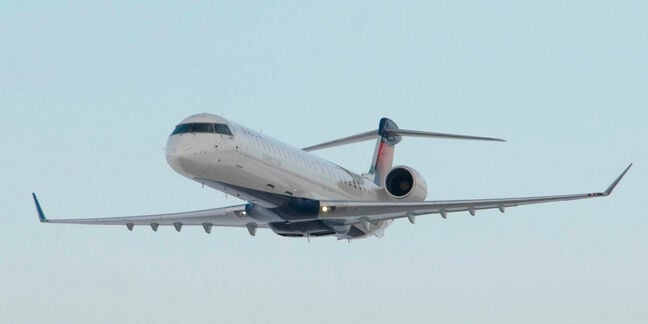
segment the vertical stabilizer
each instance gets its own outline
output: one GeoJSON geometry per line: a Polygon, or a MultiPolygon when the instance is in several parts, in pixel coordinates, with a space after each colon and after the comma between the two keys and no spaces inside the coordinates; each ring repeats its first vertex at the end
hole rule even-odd
{"type": "Polygon", "coordinates": [[[392,168],[395,145],[401,141],[401,136],[389,132],[389,130],[397,130],[399,129],[395,122],[387,118],[382,118],[379,125],[377,142],[369,173],[374,176],[374,181],[377,185],[382,186],[386,173],[392,168]]]}

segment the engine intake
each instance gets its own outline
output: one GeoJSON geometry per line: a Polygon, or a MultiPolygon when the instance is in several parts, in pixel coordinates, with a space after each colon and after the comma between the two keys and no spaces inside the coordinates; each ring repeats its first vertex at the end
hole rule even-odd
{"type": "Polygon", "coordinates": [[[391,169],[387,174],[385,178],[385,189],[389,196],[395,199],[411,201],[424,201],[427,195],[427,184],[421,175],[412,168],[404,166],[398,166],[391,169]]]}

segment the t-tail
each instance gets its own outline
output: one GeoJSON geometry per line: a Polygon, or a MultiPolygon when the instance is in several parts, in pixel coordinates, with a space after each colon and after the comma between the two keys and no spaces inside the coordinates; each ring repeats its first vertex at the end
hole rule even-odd
{"type": "Polygon", "coordinates": [[[497,138],[453,134],[423,131],[400,129],[395,122],[388,118],[381,118],[378,129],[346,137],[304,148],[303,151],[311,151],[369,140],[377,139],[377,142],[369,172],[374,177],[374,181],[378,186],[383,186],[384,178],[392,167],[394,155],[395,146],[401,141],[403,136],[414,137],[441,138],[450,139],[493,141],[505,142],[505,140],[497,138]]]}

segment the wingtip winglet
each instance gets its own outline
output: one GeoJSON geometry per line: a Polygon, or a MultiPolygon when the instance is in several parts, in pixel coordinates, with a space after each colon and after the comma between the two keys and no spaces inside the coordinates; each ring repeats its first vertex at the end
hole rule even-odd
{"type": "Polygon", "coordinates": [[[632,167],[633,163],[630,163],[626,168],[615,180],[604,192],[603,194],[606,196],[610,195],[615,188],[629,170],[632,167]]]}
{"type": "Polygon", "coordinates": [[[41,222],[48,222],[48,221],[44,214],[39,202],[35,193],[32,193],[33,198],[36,209],[38,214],[39,220],[41,222]]]}

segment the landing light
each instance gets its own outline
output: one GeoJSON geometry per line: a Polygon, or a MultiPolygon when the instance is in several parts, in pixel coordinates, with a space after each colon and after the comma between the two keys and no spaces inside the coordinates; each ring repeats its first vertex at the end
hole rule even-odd
{"type": "Polygon", "coordinates": [[[322,214],[323,213],[331,213],[335,211],[335,206],[321,206],[320,210],[322,214]]]}

